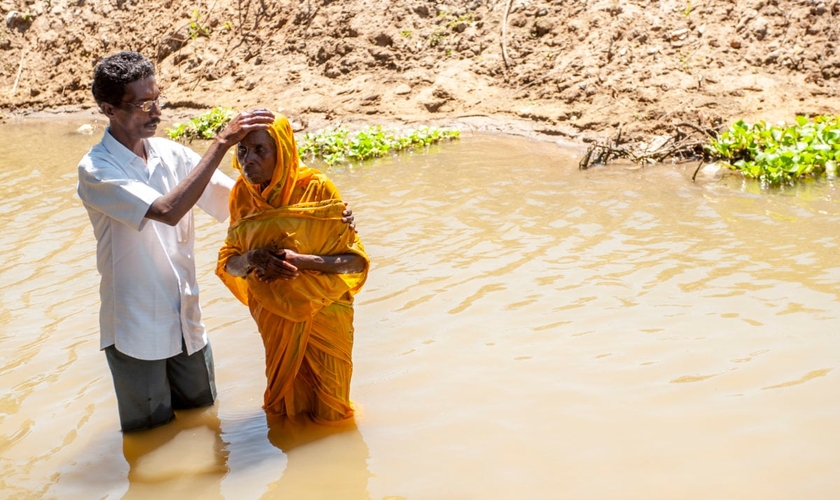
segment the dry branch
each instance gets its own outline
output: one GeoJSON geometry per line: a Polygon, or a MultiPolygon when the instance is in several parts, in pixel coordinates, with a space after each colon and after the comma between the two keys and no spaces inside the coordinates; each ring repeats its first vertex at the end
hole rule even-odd
{"type": "Polygon", "coordinates": [[[635,144],[627,143],[622,144],[622,126],[620,126],[616,135],[606,142],[595,142],[590,146],[579,164],[579,169],[584,170],[594,165],[605,165],[612,159],[626,159],[636,163],[661,163],[669,160],[704,159],[706,155],[703,147],[708,143],[708,139],[716,137],[715,131],[693,124],[683,122],[675,125],[675,133],[671,135],[660,136],[650,144],[639,143],[635,144]],[[691,134],[685,134],[679,127],[691,128],[695,132],[703,134],[702,138],[695,137],[691,134]]]}
{"type": "Polygon", "coordinates": [[[506,42],[507,21],[510,10],[512,4],[512,0],[508,0],[504,13],[502,25],[501,37],[502,55],[506,70],[509,69],[509,64],[507,55],[506,42]]]}
{"type": "Polygon", "coordinates": [[[20,59],[16,76],[14,83],[10,92],[11,97],[16,93],[18,85],[20,81],[26,53],[23,49],[21,53],[20,59]]]}

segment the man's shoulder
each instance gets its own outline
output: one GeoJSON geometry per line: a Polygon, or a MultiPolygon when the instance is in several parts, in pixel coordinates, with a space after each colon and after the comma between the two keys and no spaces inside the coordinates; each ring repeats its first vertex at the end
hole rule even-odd
{"type": "Polygon", "coordinates": [[[190,148],[178,142],[162,137],[152,137],[147,140],[151,148],[159,155],[165,158],[169,158],[178,161],[186,161],[191,162],[199,156],[190,148]]]}
{"type": "Polygon", "coordinates": [[[172,140],[164,137],[159,137],[155,136],[147,139],[155,148],[166,149],[176,149],[174,150],[189,149],[181,143],[172,140]]]}
{"type": "Polygon", "coordinates": [[[91,148],[81,159],[79,163],[80,167],[88,169],[105,166],[106,165],[115,163],[117,161],[115,156],[111,153],[102,141],[100,142],[91,147],[91,148]]]}
{"type": "Polygon", "coordinates": [[[175,152],[179,154],[186,154],[195,153],[192,149],[179,142],[174,141],[170,139],[162,137],[152,137],[147,139],[154,149],[160,152],[164,151],[171,152],[175,152]]]}

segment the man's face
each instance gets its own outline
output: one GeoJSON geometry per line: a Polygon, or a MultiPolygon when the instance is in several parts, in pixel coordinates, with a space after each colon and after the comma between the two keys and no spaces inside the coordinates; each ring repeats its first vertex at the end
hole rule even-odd
{"type": "Polygon", "coordinates": [[[133,143],[145,138],[154,136],[157,126],[160,122],[161,111],[158,105],[153,105],[149,111],[144,111],[138,107],[145,101],[153,101],[159,98],[160,92],[153,75],[144,79],[135,81],[127,85],[121,103],[114,105],[103,103],[101,108],[110,121],[111,132],[119,141],[133,143]]]}
{"type": "Polygon", "coordinates": [[[237,146],[237,158],[242,168],[243,175],[250,183],[258,185],[265,183],[271,180],[277,161],[277,148],[274,140],[266,130],[257,130],[249,133],[237,146]]]}

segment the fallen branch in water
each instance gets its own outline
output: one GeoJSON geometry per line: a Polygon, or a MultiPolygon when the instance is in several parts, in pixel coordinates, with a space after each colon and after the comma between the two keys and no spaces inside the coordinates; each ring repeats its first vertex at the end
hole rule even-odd
{"type": "Polygon", "coordinates": [[[673,125],[674,133],[655,137],[650,142],[622,143],[621,126],[615,137],[607,142],[594,143],[589,147],[579,165],[580,170],[598,164],[604,165],[612,159],[623,158],[640,164],[682,160],[699,161],[692,175],[693,182],[704,167],[712,165],[715,177],[723,169],[736,172],[746,179],[755,179],[764,187],[790,186],[804,179],[835,179],[840,176],[840,163],[837,156],[837,148],[840,144],[840,118],[836,115],[819,115],[812,117],[798,114],[794,126],[784,123],[769,125],[763,121],[750,125],[740,119],[729,127],[718,130],[691,123],[681,122],[673,125]]]}
{"type": "Polygon", "coordinates": [[[673,159],[681,160],[703,158],[707,156],[704,147],[708,142],[709,137],[714,138],[718,136],[716,131],[690,123],[682,122],[675,125],[675,133],[668,135],[655,136],[650,143],[622,143],[622,131],[623,125],[620,125],[615,136],[606,142],[595,142],[590,146],[579,164],[579,169],[584,170],[594,165],[606,165],[610,160],[619,159],[626,159],[636,163],[659,163],[673,159]],[[687,135],[680,127],[693,129],[687,135]],[[703,138],[694,137],[695,133],[703,134],[703,138]]]}

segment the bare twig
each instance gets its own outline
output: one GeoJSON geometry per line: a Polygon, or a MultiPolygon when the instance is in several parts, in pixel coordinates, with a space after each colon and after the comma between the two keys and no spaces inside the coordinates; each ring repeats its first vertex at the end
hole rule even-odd
{"type": "Polygon", "coordinates": [[[714,131],[709,129],[704,128],[698,125],[686,122],[681,122],[674,125],[678,128],[682,126],[691,128],[699,132],[712,138],[716,138],[716,135],[714,131]]]}
{"type": "Polygon", "coordinates": [[[611,62],[613,55],[613,48],[615,40],[615,36],[611,35],[610,39],[610,43],[608,48],[607,51],[607,63],[611,62]]]}
{"type": "Polygon", "coordinates": [[[611,141],[611,147],[609,151],[603,157],[602,161],[605,165],[609,160],[610,156],[612,153],[612,146],[617,146],[620,144],[623,126],[623,123],[619,124],[618,131],[614,140],[611,141]]]}
{"type": "Polygon", "coordinates": [[[22,50],[18,68],[15,80],[9,96],[13,96],[16,92],[20,79],[22,72],[23,64],[24,66],[25,51],[22,50]]]}
{"type": "Polygon", "coordinates": [[[703,165],[703,160],[701,160],[698,164],[698,165],[694,172],[692,176],[692,181],[694,182],[698,173],[703,165]]]}
{"type": "Polygon", "coordinates": [[[596,147],[595,145],[588,147],[587,151],[582,159],[579,164],[579,170],[587,170],[590,165],[590,159],[593,152],[596,147]]]}
{"type": "Polygon", "coordinates": [[[634,150],[621,146],[622,126],[620,126],[616,138],[605,143],[594,143],[589,149],[579,164],[579,169],[585,169],[594,164],[605,164],[612,159],[627,159],[636,163],[661,163],[670,158],[695,158],[702,153],[702,147],[706,144],[705,140],[700,140],[688,138],[680,139],[676,136],[664,136],[664,140],[657,144],[655,149],[648,151],[649,146],[642,150],[634,150]]]}
{"type": "Polygon", "coordinates": [[[248,0],[245,11],[245,15],[243,17],[242,8],[242,0],[237,0],[237,10],[239,25],[239,29],[242,31],[245,20],[247,17],[248,11],[250,7],[250,0],[248,0]]]}
{"type": "Polygon", "coordinates": [[[505,10],[503,18],[501,38],[502,54],[506,70],[509,69],[509,63],[507,54],[506,41],[507,21],[513,0],[508,0],[505,10]]]}

